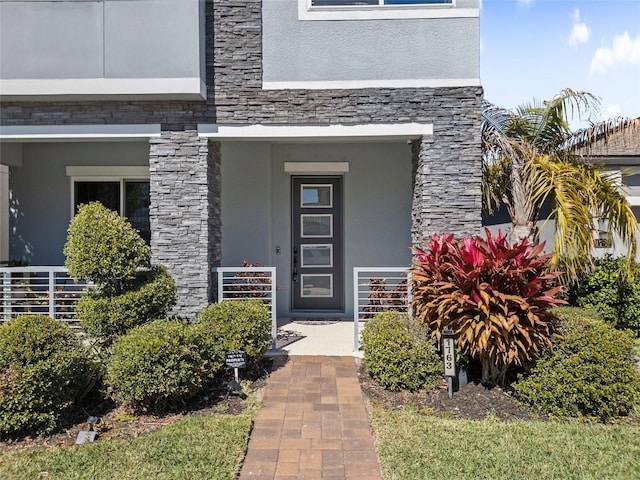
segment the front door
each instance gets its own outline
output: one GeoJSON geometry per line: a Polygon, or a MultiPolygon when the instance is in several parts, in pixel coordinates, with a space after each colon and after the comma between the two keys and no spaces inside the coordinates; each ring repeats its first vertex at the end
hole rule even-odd
{"type": "Polygon", "coordinates": [[[340,311],[344,310],[343,293],[342,208],[342,177],[292,177],[292,309],[300,311],[340,311]]]}

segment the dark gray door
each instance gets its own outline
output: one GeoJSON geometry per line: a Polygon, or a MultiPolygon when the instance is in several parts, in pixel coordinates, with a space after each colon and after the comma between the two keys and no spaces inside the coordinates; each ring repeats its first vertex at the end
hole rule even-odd
{"type": "Polygon", "coordinates": [[[316,310],[331,311],[342,311],[344,307],[343,294],[342,209],[342,177],[292,177],[292,296],[293,310],[312,311],[316,310]]]}

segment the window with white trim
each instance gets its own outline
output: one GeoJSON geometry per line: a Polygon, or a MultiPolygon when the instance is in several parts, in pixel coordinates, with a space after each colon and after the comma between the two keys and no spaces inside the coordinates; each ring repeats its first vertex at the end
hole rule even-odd
{"type": "Polygon", "coordinates": [[[479,6],[472,2],[467,2],[461,7],[457,5],[457,0],[298,0],[298,19],[303,21],[312,20],[371,20],[394,19],[431,18],[479,18],[479,6]]]}
{"type": "Polygon", "coordinates": [[[76,215],[79,205],[98,201],[108,208],[117,212],[122,216],[126,217],[131,224],[140,234],[147,244],[149,244],[151,234],[149,214],[150,198],[150,186],[147,169],[146,173],[141,175],[138,167],[123,167],[123,173],[137,173],[137,175],[112,175],[118,168],[110,167],[67,167],[68,173],[89,173],[90,176],[71,176],[72,214],[76,215]]]}
{"type": "Polygon", "coordinates": [[[331,6],[329,7],[342,6],[374,6],[397,5],[417,5],[440,4],[453,4],[453,0],[311,0],[311,6],[316,7],[331,6]]]}

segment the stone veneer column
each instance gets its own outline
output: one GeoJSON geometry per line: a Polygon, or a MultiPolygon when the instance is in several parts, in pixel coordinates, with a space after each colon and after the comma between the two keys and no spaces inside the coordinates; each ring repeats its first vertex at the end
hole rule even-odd
{"type": "Polygon", "coordinates": [[[154,263],[166,266],[176,282],[178,299],[176,307],[177,314],[191,319],[214,298],[214,279],[211,269],[220,263],[221,253],[220,194],[221,184],[220,161],[220,144],[198,137],[196,131],[162,132],[161,138],[151,138],[149,155],[151,202],[150,210],[152,255],[154,263]]]}
{"type": "Polygon", "coordinates": [[[440,129],[434,128],[434,134],[414,141],[412,146],[414,179],[412,214],[412,241],[414,245],[419,245],[423,239],[429,238],[435,233],[446,233],[453,232],[458,237],[479,234],[481,229],[481,154],[479,132],[479,122],[471,121],[465,125],[440,129]]]}

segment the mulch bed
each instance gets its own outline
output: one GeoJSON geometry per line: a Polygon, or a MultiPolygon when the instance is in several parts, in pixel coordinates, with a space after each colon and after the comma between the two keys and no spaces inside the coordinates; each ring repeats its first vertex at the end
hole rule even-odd
{"type": "Polygon", "coordinates": [[[468,384],[460,387],[458,391],[454,391],[453,398],[449,399],[446,381],[442,379],[436,388],[431,390],[391,392],[385,389],[372,379],[361,363],[358,374],[362,389],[372,406],[390,409],[395,409],[409,405],[414,406],[427,413],[446,418],[457,418],[475,420],[482,420],[489,417],[505,421],[512,420],[549,420],[545,415],[534,411],[519,402],[509,393],[498,387],[486,387],[476,379],[471,378],[468,384]]]}

